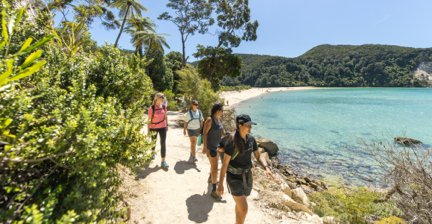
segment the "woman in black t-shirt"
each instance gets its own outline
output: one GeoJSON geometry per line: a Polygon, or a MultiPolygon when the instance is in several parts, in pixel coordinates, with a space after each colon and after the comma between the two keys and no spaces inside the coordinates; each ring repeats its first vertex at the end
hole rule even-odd
{"type": "Polygon", "coordinates": [[[250,135],[251,128],[255,123],[251,121],[250,116],[242,114],[236,117],[236,121],[237,129],[235,133],[230,135],[226,135],[222,140],[219,147],[224,149],[225,154],[222,167],[220,173],[219,183],[218,185],[217,192],[221,197],[224,192],[223,182],[226,173],[226,179],[229,190],[233,197],[236,204],[235,210],[236,214],[236,224],[243,224],[245,220],[248,209],[246,197],[250,195],[253,182],[251,169],[252,165],[251,157],[253,152],[257,160],[259,160],[266,170],[267,175],[272,176],[271,170],[264,157],[260,157],[257,144],[253,136],[250,135]]]}

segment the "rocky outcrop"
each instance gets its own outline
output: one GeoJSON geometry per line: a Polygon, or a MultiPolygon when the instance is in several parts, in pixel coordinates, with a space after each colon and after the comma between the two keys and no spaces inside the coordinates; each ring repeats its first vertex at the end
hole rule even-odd
{"type": "Polygon", "coordinates": [[[405,137],[395,137],[394,140],[396,143],[406,146],[415,146],[423,144],[423,143],[419,140],[414,139],[405,137]]]}
{"type": "Polygon", "coordinates": [[[277,144],[272,141],[268,139],[257,139],[258,147],[260,147],[264,149],[268,154],[271,158],[272,157],[276,156],[279,150],[277,144]]]}

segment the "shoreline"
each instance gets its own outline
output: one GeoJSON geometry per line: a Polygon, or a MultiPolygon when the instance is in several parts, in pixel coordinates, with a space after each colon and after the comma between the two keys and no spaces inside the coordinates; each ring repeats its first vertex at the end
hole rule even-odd
{"type": "Polygon", "coordinates": [[[295,91],[299,91],[317,89],[321,89],[321,87],[303,86],[305,87],[276,87],[260,88],[254,87],[246,90],[232,91],[224,91],[219,94],[219,95],[223,100],[224,98],[224,103],[228,108],[232,109],[236,108],[237,105],[242,102],[269,93],[278,92],[295,91]]]}

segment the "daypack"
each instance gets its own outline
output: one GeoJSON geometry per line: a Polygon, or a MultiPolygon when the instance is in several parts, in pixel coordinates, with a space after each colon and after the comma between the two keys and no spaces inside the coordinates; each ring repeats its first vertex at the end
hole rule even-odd
{"type": "MultiPolygon", "coordinates": [[[[187,123],[188,124],[192,121],[197,119],[201,121],[202,117],[202,112],[199,110],[198,109],[199,117],[198,118],[194,118],[192,112],[192,110],[189,110],[189,114],[191,118],[187,123]]],[[[201,127],[201,122],[200,125],[201,127]]]]}
{"type": "MultiPolygon", "coordinates": [[[[150,122],[151,120],[151,124],[158,124],[164,122],[166,117],[165,115],[164,118],[164,119],[158,122],[154,123],[153,122],[153,120],[155,112],[155,107],[156,106],[152,105],[152,114],[150,122]]],[[[166,106],[164,105],[162,105],[162,109],[166,111],[166,106]]]]}

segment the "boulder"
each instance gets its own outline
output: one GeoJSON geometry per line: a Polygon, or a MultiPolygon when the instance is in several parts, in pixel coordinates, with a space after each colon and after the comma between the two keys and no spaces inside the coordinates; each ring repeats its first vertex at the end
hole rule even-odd
{"type": "Polygon", "coordinates": [[[278,146],[272,141],[268,139],[260,139],[258,142],[258,146],[264,148],[267,153],[268,153],[270,157],[272,157],[276,156],[279,150],[278,146]]]}
{"type": "Polygon", "coordinates": [[[406,146],[414,146],[418,145],[423,144],[420,140],[412,139],[413,138],[401,137],[394,137],[394,141],[399,144],[406,146]]]}
{"type": "Polygon", "coordinates": [[[299,188],[293,189],[292,192],[292,199],[293,199],[297,202],[301,203],[307,206],[308,207],[310,207],[310,202],[306,194],[300,186],[299,188]]]}

